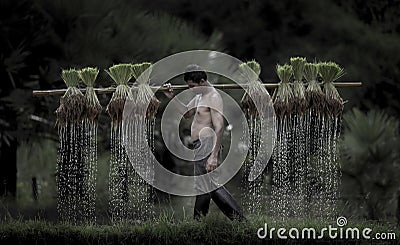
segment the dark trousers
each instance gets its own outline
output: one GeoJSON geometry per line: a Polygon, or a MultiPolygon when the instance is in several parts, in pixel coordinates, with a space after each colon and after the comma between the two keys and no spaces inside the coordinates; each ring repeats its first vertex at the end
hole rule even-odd
{"type": "MultiPolygon", "coordinates": [[[[246,219],[240,206],[233,197],[227,190],[223,185],[212,192],[196,196],[194,211],[194,217],[197,221],[201,216],[204,216],[208,213],[211,199],[212,199],[223,213],[231,220],[237,220],[242,221],[246,219]]],[[[200,175],[207,174],[206,168],[206,164],[208,157],[201,160],[195,161],[194,171],[196,175],[200,175]]],[[[197,148],[199,143],[195,142],[195,148],[197,148]]],[[[220,164],[220,160],[218,164],[220,164]]]]}
{"type": "Polygon", "coordinates": [[[232,196],[226,189],[225,187],[221,187],[209,193],[196,196],[194,211],[194,217],[197,221],[201,216],[205,216],[208,212],[211,198],[223,213],[231,220],[237,220],[242,221],[246,220],[242,210],[236,201],[232,196]]]}

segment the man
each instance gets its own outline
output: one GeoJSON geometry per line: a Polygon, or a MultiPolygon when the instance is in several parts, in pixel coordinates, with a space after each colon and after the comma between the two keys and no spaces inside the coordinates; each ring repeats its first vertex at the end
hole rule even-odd
{"type": "Polygon", "coordinates": [[[195,187],[203,194],[196,196],[194,211],[194,217],[197,221],[202,215],[205,216],[208,212],[211,198],[228,218],[232,220],[246,220],[240,207],[229,192],[223,186],[219,185],[217,171],[214,171],[220,163],[221,154],[220,153],[223,130],[224,130],[223,107],[223,102],[221,96],[212,86],[208,81],[206,72],[197,65],[189,65],[186,69],[184,75],[184,80],[196,95],[186,106],[176,98],[174,99],[174,93],[169,84],[164,85],[170,88],[164,92],[169,99],[173,99],[172,102],[178,111],[186,118],[194,117],[191,127],[191,136],[195,150],[195,156],[194,171],[195,175],[202,175],[211,172],[209,179],[203,179],[203,181],[195,181],[195,187]],[[215,191],[208,192],[211,187],[215,191]]]}

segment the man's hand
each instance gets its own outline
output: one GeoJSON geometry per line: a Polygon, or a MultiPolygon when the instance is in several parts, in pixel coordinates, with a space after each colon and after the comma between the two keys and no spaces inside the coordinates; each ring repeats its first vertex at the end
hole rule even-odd
{"type": "Polygon", "coordinates": [[[174,95],[175,97],[172,87],[171,89],[171,84],[169,83],[167,83],[163,85],[163,87],[167,87],[168,88],[167,90],[163,90],[163,92],[166,96],[166,97],[170,99],[174,98],[174,95]]]}
{"type": "Polygon", "coordinates": [[[206,164],[206,168],[207,172],[210,172],[216,169],[217,167],[217,157],[211,156],[210,156],[207,161],[206,164]]]}

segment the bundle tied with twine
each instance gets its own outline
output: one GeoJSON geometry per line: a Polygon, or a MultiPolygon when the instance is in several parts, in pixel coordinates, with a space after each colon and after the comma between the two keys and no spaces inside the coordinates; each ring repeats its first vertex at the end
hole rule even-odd
{"type": "Polygon", "coordinates": [[[133,95],[131,90],[128,85],[129,80],[132,78],[132,64],[118,64],[111,67],[106,71],[109,75],[114,81],[117,85],[115,92],[114,92],[106,110],[110,116],[113,121],[114,125],[117,125],[122,122],[122,117],[125,104],[126,100],[133,100],[133,95]]]}
{"type": "Polygon", "coordinates": [[[96,68],[89,67],[82,69],[79,73],[79,75],[84,84],[87,86],[85,95],[86,101],[86,109],[85,113],[86,119],[87,119],[92,122],[94,122],[95,121],[102,110],[102,108],[93,87],[97,76],[99,72],[100,71],[96,68]]]}
{"type": "Polygon", "coordinates": [[[325,100],[325,96],[319,84],[318,83],[317,79],[319,71],[319,67],[318,64],[312,63],[306,63],[305,66],[304,72],[304,76],[306,80],[308,83],[308,85],[306,89],[306,96],[307,108],[321,115],[324,111],[326,101],[325,100]]]}
{"type": "Polygon", "coordinates": [[[254,60],[245,63],[239,64],[239,70],[247,83],[248,86],[246,92],[243,97],[241,101],[242,108],[248,118],[253,117],[257,117],[262,116],[265,111],[269,101],[267,92],[258,78],[260,74],[261,70],[260,65],[254,60]]]}
{"type": "Polygon", "coordinates": [[[65,93],[60,99],[60,105],[55,112],[57,117],[56,125],[59,127],[64,127],[71,123],[73,124],[81,122],[83,120],[85,111],[86,103],[86,99],[82,93],[77,87],[79,83],[80,79],[79,75],[79,71],[72,69],[67,70],[62,70],[61,76],[63,80],[68,87],[65,93]]]}
{"type": "Polygon", "coordinates": [[[291,114],[293,110],[292,104],[293,94],[292,90],[290,86],[290,81],[293,74],[293,70],[291,65],[286,64],[282,66],[277,64],[277,74],[280,80],[278,87],[275,91],[273,97],[274,107],[277,117],[282,118],[291,114]]]}
{"type": "Polygon", "coordinates": [[[293,112],[299,115],[301,115],[305,112],[307,104],[306,105],[305,91],[305,87],[302,81],[304,73],[304,68],[306,63],[306,59],[301,57],[292,57],[290,60],[293,71],[294,80],[293,85],[292,91],[293,93],[293,112]]]}
{"type": "Polygon", "coordinates": [[[337,117],[337,116],[341,115],[344,106],[344,102],[334,85],[333,82],[338,79],[344,75],[344,69],[337,64],[333,62],[323,62],[318,64],[319,72],[322,78],[323,82],[323,87],[325,95],[326,105],[325,103],[327,113],[331,116],[337,117]]]}
{"type": "Polygon", "coordinates": [[[135,94],[134,109],[135,114],[140,116],[144,114],[146,119],[154,117],[157,112],[160,102],[155,96],[154,93],[150,87],[149,82],[150,84],[150,76],[152,69],[152,64],[148,62],[137,64],[132,65],[132,72],[137,84],[137,90],[135,94]]]}

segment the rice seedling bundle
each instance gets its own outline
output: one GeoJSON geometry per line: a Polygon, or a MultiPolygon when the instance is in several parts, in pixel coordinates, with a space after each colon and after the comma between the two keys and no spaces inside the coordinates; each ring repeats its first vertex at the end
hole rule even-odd
{"type": "Polygon", "coordinates": [[[293,104],[292,106],[293,97],[293,93],[290,84],[293,74],[293,70],[291,65],[286,64],[282,66],[278,64],[276,68],[278,77],[279,77],[280,81],[279,85],[274,94],[273,97],[275,113],[278,118],[282,118],[291,114],[293,110],[293,104]]]}
{"type": "Polygon", "coordinates": [[[77,87],[80,81],[79,71],[74,69],[62,70],[61,76],[68,87],[65,93],[60,100],[60,106],[56,111],[58,128],[60,143],[58,154],[56,179],[58,196],[57,201],[57,210],[60,221],[67,221],[76,224],[85,220],[84,216],[85,210],[84,205],[82,201],[85,195],[85,187],[83,179],[84,173],[84,168],[83,164],[84,152],[82,149],[82,140],[83,136],[82,125],[86,108],[86,100],[83,94],[77,87]]]}
{"type": "Polygon", "coordinates": [[[114,92],[106,110],[112,119],[111,130],[111,153],[109,179],[109,190],[110,194],[109,207],[112,222],[119,222],[127,220],[131,205],[128,204],[129,196],[129,178],[131,170],[128,157],[123,142],[124,133],[122,129],[122,118],[125,104],[133,101],[133,95],[131,89],[128,85],[129,80],[133,77],[131,64],[118,64],[111,67],[106,71],[117,85],[115,92],[114,92]]]}
{"type": "Polygon", "coordinates": [[[64,95],[60,99],[60,105],[56,111],[57,120],[56,123],[59,127],[64,127],[68,124],[72,123],[73,124],[81,122],[84,116],[86,104],[85,98],[81,91],[77,87],[79,83],[80,79],[79,75],[79,71],[74,69],[67,70],[63,70],[61,75],[63,80],[67,86],[67,90],[64,95]]]}
{"type": "Polygon", "coordinates": [[[268,94],[259,79],[260,71],[261,73],[261,68],[259,64],[254,60],[242,64],[238,67],[241,73],[247,83],[247,89],[241,101],[242,108],[248,118],[253,117],[257,117],[262,116],[266,109],[269,103],[268,94]]]}
{"type": "Polygon", "coordinates": [[[79,74],[81,79],[86,86],[85,99],[86,97],[86,106],[85,117],[83,124],[82,146],[84,163],[80,171],[85,174],[80,181],[83,183],[85,193],[83,198],[83,218],[88,222],[94,223],[96,219],[95,212],[96,191],[97,157],[97,119],[102,110],[101,106],[93,87],[97,76],[100,71],[96,68],[87,67],[81,70],[79,74]]]}
{"type": "Polygon", "coordinates": [[[294,80],[293,85],[292,92],[293,90],[293,113],[301,115],[305,112],[306,108],[305,89],[304,85],[302,81],[304,73],[304,68],[306,63],[306,59],[304,58],[298,57],[294,57],[290,59],[290,60],[293,71],[294,80]]]}
{"type": "Polygon", "coordinates": [[[243,166],[242,179],[241,185],[242,195],[241,201],[244,211],[249,214],[260,214],[262,209],[263,187],[263,177],[260,176],[252,181],[248,181],[250,174],[251,168],[256,160],[256,158],[262,159],[265,153],[265,148],[264,139],[261,138],[262,131],[266,125],[264,121],[264,114],[270,101],[270,99],[267,92],[259,79],[259,77],[261,70],[260,66],[256,61],[252,60],[242,64],[239,66],[239,70],[247,87],[246,91],[241,101],[241,105],[247,119],[248,128],[248,132],[244,131],[244,134],[248,133],[249,135],[250,144],[247,159],[243,166]]]}
{"type": "Polygon", "coordinates": [[[85,115],[86,119],[87,119],[92,122],[95,121],[102,110],[102,108],[93,87],[97,76],[99,72],[100,71],[96,68],[87,67],[87,68],[82,69],[79,73],[80,78],[87,87],[86,88],[85,96],[86,100],[86,108],[85,115]]]}
{"type": "Polygon", "coordinates": [[[325,107],[325,102],[326,104],[324,92],[323,94],[321,87],[318,83],[317,79],[319,71],[319,67],[318,64],[312,63],[306,63],[305,65],[304,74],[305,78],[308,83],[305,94],[306,96],[307,108],[317,113],[318,114],[322,114],[325,107]]]}
{"type": "Polygon", "coordinates": [[[114,92],[106,110],[112,119],[114,125],[119,125],[122,121],[122,116],[126,100],[132,100],[133,98],[132,92],[128,85],[129,80],[133,77],[132,69],[132,64],[118,64],[111,67],[106,71],[109,75],[114,81],[117,85],[115,92],[114,92]]]}
{"type": "Polygon", "coordinates": [[[325,95],[326,101],[326,110],[329,115],[334,117],[338,117],[343,112],[344,102],[334,85],[333,82],[338,79],[344,75],[344,69],[337,64],[333,62],[323,62],[318,64],[319,68],[319,72],[322,78],[323,82],[323,87],[325,95]]]}
{"type": "Polygon", "coordinates": [[[148,62],[144,62],[144,63],[132,65],[132,73],[137,83],[137,90],[135,94],[134,109],[136,115],[145,115],[146,119],[154,117],[157,112],[160,102],[155,96],[152,90],[149,85],[150,81],[150,76],[152,69],[152,64],[148,62]]]}

